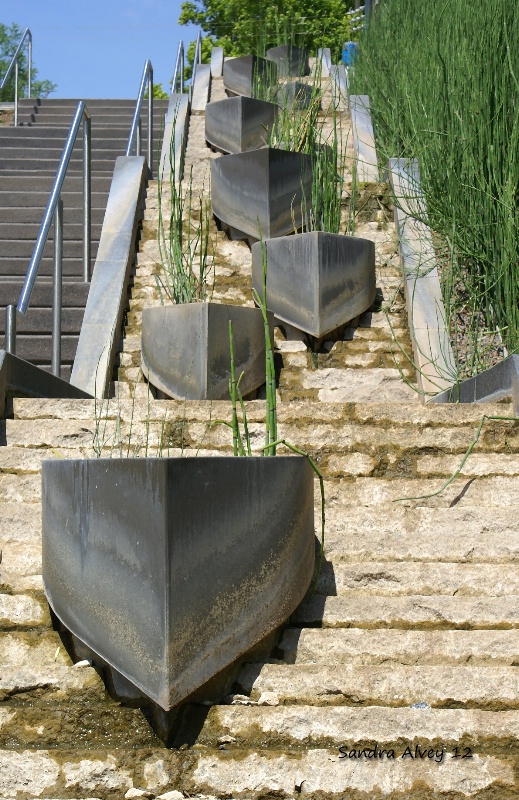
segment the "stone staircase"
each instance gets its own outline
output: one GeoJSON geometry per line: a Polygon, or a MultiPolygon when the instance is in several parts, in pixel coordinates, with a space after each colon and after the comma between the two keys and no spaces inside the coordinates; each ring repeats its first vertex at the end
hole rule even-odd
{"type": "MultiPolygon", "coordinates": [[[[118,455],[117,417],[123,442],[131,430],[132,446],[148,444],[148,454],[184,454],[230,452],[232,444],[226,427],[209,428],[209,418],[230,419],[228,403],[185,403],[151,400],[115,400],[96,411],[93,401],[14,400],[14,418],[5,421],[4,446],[0,448],[0,507],[2,554],[0,569],[0,695],[0,795],[21,800],[30,797],[121,797],[132,785],[158,795],[171,789],[223,798],[295,797],[299,793],[317,798],[448,798],[517,797],[519,714],[519,539],[516,520],[519,501],[519,433],[513,422],[491,421],[462,472],[442,494],[423,500],[410,499],[439,489],[470,444],[482,413],[503,416],[507,406],[424,407],[419,404],[292,402],[279,404],[280,434],[310,451],[326,476],[326,556],[316,593],[297,610],[267,661],[245,665],[230,696],[187,706],[172,750],[163,749],[140,710],[123,707],[109,698],[97,673],[89,666],[73,666],[51,621],[42,590],[40,551],[40,466],[43,458],[89,456],[94,438],[105,442],[105,454],[118,455]],[[369,757],[376,744],[383,757],[369,757]]],[[[261,442],[263,401],[247,403],[253,443],[261,442]]]]}
{"type": "MultiPolygon", "coordinates": [[[[230,420],[230,404],[154,400],[140,376],[139,327],[142,307],[158,302],[153,278],[158,268],[156,185],[151,184],[114,400],[110,402],[14,399],[14,417],[1,423],[0,438],[0,798],[98,798],[147,797],[261,800],[306,796],[315,800],[513,800],[519,795],[519,530],[519,429],[513,421],[489,420],[462,471],[441,494],[435,494],[457,469],[483,415],[510,416],[509,405],[423,406],[411,387],[415,373],[406,357],[409,341],[398,272],[394,227],[386,211],[360,222],[357,233],[376,241],[379,305],[352,323],[342,340],[313,355],[302,343],[275,336],[279,377],[279,434],[310,452],[326,478],[326,538],[324,562],[315,593],[296,610],[267,659],[243,665],[230,694],[186,705],[169,749],[158,740],[140,709],[123,706],[109,697],[98,674],[87,662],[74,666],[51,621],[41,581],[41,463],[44,458],[91,457],[95,447],[105,454],[194,455],[232,452],[232,438],[226,426],[211,426],[211,419],[230,420]]],[[[246,246],[215,233],[215,299],[250,304],[250,254],[246,246]]],[[[201,188],[212,153],[203,142],[203,116],[191,117],[187,161],[197,165],[196,180],[201,188]]],[[[264,401],[246,403],[253,448],[263,442],[264,401]]],[[[316,532],[321,523],[316,484],[316,532]]],[[[213,98],[218,100],[222,85],[213,81],[213,98]]]]}
{"type": "MultiPolygon", "coordinates": [[[[71,122],[78,100],[21,100],[18,128],[0,126],[0,348],[5,335],[5,305],[17,303],[71,122]]],[[[63,366],[62,377],[68,380],[75,354],[89,287],[83,277],[83,146],[80,131],[71,159],[62,194],[64,205],[62,353],[63,366]]],[[[135,105],[133,100],[87,100],[87,105],[92,117],[92,255],[91,266],[93,270],[116,157],[125,153],[135,105]]],[[[54,231],[52,226],[43,255],[29,311],[18,323],[17,355],[46,369],[51,369],[52,283],[54,231]]],[[[154,124],[156,146],[160,147],[165,103],[157,100],[154,105],[154,124]]],[[[147,141],[147,120],[143,120],[143,138],[147,141]]]]}

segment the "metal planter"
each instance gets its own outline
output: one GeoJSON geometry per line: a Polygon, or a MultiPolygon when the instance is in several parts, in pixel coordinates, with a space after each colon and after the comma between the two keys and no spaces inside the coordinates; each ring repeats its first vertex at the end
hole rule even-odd
{"type": "MultiPolygon", "coordinates": [[[[365,239],[321,232],[309,232],[279,239],[271,239],[264,242],[267,256],[267,306],[276,318],[318,339],[335,330],[369,308],[374,301],[376,292],[375,249],[373,242],[365,239]]],[[[252,246],[252,285],[261,294],[263,283],[262,255],[260,242],[252,246]]]]}
{"type": "Polygon", "coordinates": [[[226,153],[239,153],[260,148],[267,144],[269,133],[277,118],[278,108],[276,104],[241,96],[215,102],[211,102],[206,106],[205,117],[205,138],[210,145],[226,153]]]}
{"type": "Polygon", "coordinates": [[[279,106],[290,109],[303,110],[310,108],[313,101],[316,102],[313,97],[313,90],[311,85],[303,83],[299,81],[291,81],[280,84],[277,90],[277,101],[279,106]]]}
{"type": "Polygon", "coordinates": [[[224,227],[228,227],[234,236],[259,240],[259,227],[263,238],[279,237],[294,232],[294,228],[302,228],[303,216],[303,196],[309,213],[311,205],[312,169],[311,159],[309,155],[269,147],[244,153],[225,156],[211,161],[211,196],[213,213],[224,227]]]}
{"type": "Polygon", "coordinates": [[[225,59],[223,69],[223,82],[225,90],[233,94],[251,97],[262,84],[268,86],[277,82],[277,71],[276,66],[272,61],[253,55],[249,55],[235,58],[225,59]]]}
{"type": "Polygon", "coordinates": [[[284,45],[267,49],[266,55],[267,59],[273,61],[276,65],[279,77],[302,77],[310,74],[309,61],[309,53],[304,49],[289,45],[284,45]]]}
{"type": "Polygon", "coordinates": [[[47,599],[60,621],[81,642],[167,712],[289,618],[302,599],[310,583],[314,565],[313,504],[313,472],[304,457],[239,458],[226,457],[66,460],[44,461],[42,470],[43,534],[43,579],[47,599]]]}
{"type": "Polygon", "coordinates": [[[229,398],[230,357],[229,320],[233,322],[234,353],[236,376],[244,372],[240,387],[244,396],[265,383],[265,341],[263,320],[260,309],[213,303],[190,303],[192,304],[154,307],[143,310],[142,325],[141,367],[144,375],[150,383],[170,397],[178,399],[202,400],[207,399],[217,400],[229,398]]]}

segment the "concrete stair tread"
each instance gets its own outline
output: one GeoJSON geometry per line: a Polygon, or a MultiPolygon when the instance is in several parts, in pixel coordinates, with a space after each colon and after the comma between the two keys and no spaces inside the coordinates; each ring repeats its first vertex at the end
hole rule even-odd
{"type": "Polygon", "coordinates": [[[519,709],[519,670],[513,667],[491,666],[417,666],[395,665],[389,670],[384,666],[359,666],[355,664],[328,665],[301,664],[295,665],[249,664],[244,667],[238,679],[239,688],[253,700],[258,700],[263,693],[272,692],[278,697],[281,704],[340,705],[364,705],[409,706],[423,701],[432,707],[479,708],[490,710],[519,709]]]}
{"type": "Polygon", "coordinates": [[[367,563],[341,564],[325,564],[316,588],[317,594],[347,596],[357,595],[380,596],[410,595],[493,596],[519,595],[519,565],[499,564],[481,564],[421,562],[382,562],[372,561],[367,563]]]}
{"type": "Polygon", "coordinates": [[[58,702],[68,697],[73,697],[78,701],[94,700],[98,702],[105,698],[105,688],[97,672],[91,667],[79,667],[56,664],[45,665],[37,664],[35,666],[19,667],[14,668],[8,665],[2,665],[0,679],[0,698],[3,703],[16,696],[17,703],[26,702],[32,702],[36,697],[43,699],[47,702],[58,702]]]}
{"type": "Polygon", "coordinates": [[[453,761],[440,770],[436,762],[402,760],[401,755],[392,762],[383,761],[359,763],[349,759],[340,760],[337,745],[333,750],[311,749],[302,752],[285,752],[273,749],[268,753],[236,749],[232,752],[211,752],[200,755],[190,779],[193,789],[219,796],[246,797],[258,800],[275,792],[276,797],[293,798],[300,794],[326,798],[344,797],[350,800],[380,800],[385,797],[410,799],[416,797],[417,785],[425,798],[436,800],[446,796],[451,800],[481,797],[484,790],[501,792],[499,800],[512,800],[514,789],[514,763],[506,758],[478,755],[464,762],[453,761]]]}
{"type": "MultiPolygon", "coordinates": [[[[77,308],[86,303],[90,285],[80,280],[76,281],[64,281],[63,286],[62,303],[64,307],[70,307],[77,308]]],[[[31,308],[52,308],[52,283],[48,281],[37,279],[31,297],[31,308]]],[[[2,279],[0,282],[2,293],[2,304],[17,304],[19,299],[20,292],[24,281],[19,279],[14,280],[2,279]]]]}
{"type": "Polygon", "coordinates": [[[391,628],[424,630],[437,629],[510,629],[519,627],[519,596],[491,597],[478,597],[405,595],[393,597],[371,596],[368,603],[364,597],[333,597],[315,596],[301,605],[292,616],[292,624],[307,626],[320,626],[328,628],[391,628]]]}
{"type": "Polygon", "coordinates": [[[267,737],[279,746],[335,746],[345,744],[351,746],[372,747],[375,741],[382,747],[401,747],[403,743],[441,742],[451,749],[461,742],[470,742],[484,750],[490,737],[496,742],[519,739],[519,711],[496,712],[474,709],[394,708],[376,706],[351,707],[286,706],[215,705],[209,710],[207,730],[203,728],[197,742],[215,747],[220,736],[231,736],[237,740],[229,746],[231,754],[235,748],[252,746],[264,748],[267,737]]]}
{"type": "Polygon", "coordinates": [[[48,798],[69,797],[105,800],[124,797],[126,792],[135,785],[141,790],[143,786],[155,797],[177,785],[182,785],[179,776],[187,755],[167,750],[162,746],[134,747],[130,745],[107,749],[103,738],[99,744],[81,739],[66,749],[0,749],[0,762],[2,766],[0,789],[4,799],[16,797],[48,798]]]}
{"type": "Polygon", "coordinates": [[[357,664],[362,666],[373,665],[438,665],[442,664],[484,666],[519,666],[519,638],[516,630],[428,630],[424,631],[389,629],[367,629],[288,628],[284,632],[277,648],[285,662],[299,664],[323,664],[328,665],[357,664]]]}
{"type": "Polygon", "coordinates": [[[161,743],[156,737],[140,709],[125,708],[115,704],[100,704],[96,706],[90,701],[88,711],[82,702],[71,695],[67,702],[66,715],[58,704],[43,706],[11,706],[6,702],[0,710],[0,748],[8,746],[11,751],[27,748],[62,750],[77,747],[77,742],[94,743],[107,751],[112,749],[161,747],[161,743]]]}

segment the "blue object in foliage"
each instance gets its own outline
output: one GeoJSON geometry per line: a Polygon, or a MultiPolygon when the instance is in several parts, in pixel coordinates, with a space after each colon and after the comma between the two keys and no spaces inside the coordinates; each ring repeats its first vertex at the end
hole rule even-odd
{"type": "Polygon", "coordinates": [[[358,44],[354,42],[349,41],[344,43],[342,57],[343,64],[346,66],[351,66],[356,56],[358,44]]]}

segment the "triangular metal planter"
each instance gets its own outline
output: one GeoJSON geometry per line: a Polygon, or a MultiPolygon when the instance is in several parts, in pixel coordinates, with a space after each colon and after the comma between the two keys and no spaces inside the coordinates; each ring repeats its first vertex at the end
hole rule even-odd
{"type": "Polygon", "coordinates": [[[242,458],[224,457],[54,460],[42,462],[43,534],[43,581],[48,602],[61,623],[80,641],[165,711],[173,708],[289,618],[306,593],[313,572],[315,547],[312,469],[304,457],[279,456],[242,458]]]}
{"type": "Polygon", "coordinates": [[[263,238],[271,238],[289,234],[302,227],[303,217],[302,204],[306,202],[306,213],[310,212],[312,188],[312,164],[310,155],[267,147],[254,151],[217,158],[211,162],[211,196],[213,213],[223,226],[231,228],[234,236],[256,240],[260,238],[259,229],[263,238]]]}
{"type": "Polygon", "coordinates": [[[240,57],[225,59],[223,70],[223,84],[227,92],[237,95],[252,97],[256,88],[255,83],[259,85],[263,83],[267,85],[275,84],[277,80],[277,68],[273,62],[255,55],[247,55],[240,57]]]}
{"type": "MultiPolygon", "coordinates": [[[[267,306],[276,318],[318,339],[342,326],[369,308],[374,301],[376,292],[375,249],[372,241],[355,237],[319,232],[307,232],[288,237],[266,240],[263,244],[266,249],[267,263],[267,306]]],[[[252,282],[257,291],[262,291],[263,279],[262,253],[260,242],[252,245],[252,282]]]]}
{"type": "Polygon", "coordinates": [[[313,95],[313,90],[311,85],[303,83],[299,81],[288,81],[279,84],[277,91],[277,102],[280,107],[297,110],[304,110],[310,108],[313,102],[317,103],[317,99],[313,95]]]}
{"type": "Polygon", "coordinates": [[[142,316],[141,368],[147,380],[167,396],[178,399],[203,400],[208,399],[217,400],[229,398],[230,358],[229,319],[233,324],[234,353],[236,376],[244,373],[239,387],[244,396],[265,383],[265,338],[262,314],[259,309],[214,303],[193,303],[182,305],[162,306],[144,309],[142,316]]]}
{"type": "Polygon", "coordinates": [[[278,108],[276,104],[241,96],[208,103],[205,112],[205,133],[206,141],[215,148],[226,153],[239,153],[260,148],[268,143],[269,133],[277,118],[278,108]]]}
{"type": "Polygon", "coordinates": [[[281,45],[267,50],[266,55],[267,59],[272,61],[276,64],[279,77],[302,77],[310,74],[309,61],[309,54],[305,49],[290,45],[281,45]]]}

